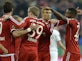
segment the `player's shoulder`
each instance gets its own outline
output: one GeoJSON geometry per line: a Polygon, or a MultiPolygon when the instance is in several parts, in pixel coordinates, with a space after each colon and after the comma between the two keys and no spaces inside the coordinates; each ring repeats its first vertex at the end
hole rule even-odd
{"type": "Polygon", "coordinates": [[[77,19],[73,18],[67,18],[68,25],[70,23],[75,24],[79,22],[77,19]]]}
{"type": "Polygon", "coordinates": [[[0,21],[4,20],[2,19],[4,18],[0,17],[0,21]]]}
{"type": "Polygon", "coordinates": [[[2,15],[0,18],[0,21],[4,20],[4,17],[2,15]]]}
{"type": "Polygon", "coordinates": [[[35,20],[35,19],[28,17],[26,17],[22,20],[25,22],[34,22],[35,20]]]}
{"type": "Polygon", "coordinates": [[[78,25],[76,24],[80,24],[78,20],[76,19],[75,19],[71,21],[72,23],[78,25]]]}
{"type": "Polygon", "coordinates": [[[53,34],[58,35],[60,34],[58,30],[54,29],[53,32],[53,34]]]}
{"type": "Polygon", "coordinates": [[[25,21],[29,19],[31,18],[28,17],[26,17],[22,20],[25,21]]]}
{"type": "Polygon", "coordinates": [[[10,21],[10,19],[6,19],[5,21],[4,17],[0,17],[0,22],[3,22],[10,21]]]}
{"type": "Polygon", "coordinates": [[[41,18],[38,19],[39,22],[43,22],[43,19],[41,18]]]}
{"type": "Polygon", "coordinates": [[[37,23],[43,26],[45,26],[45,24],[42,19],[37,19],[37,23]]]}

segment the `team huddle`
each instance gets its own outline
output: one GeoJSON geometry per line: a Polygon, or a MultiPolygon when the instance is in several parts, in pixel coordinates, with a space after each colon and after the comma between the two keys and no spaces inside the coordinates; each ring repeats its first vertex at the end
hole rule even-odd
{"type": "Polygon", "coordinates": [[[58,51],[57,44],[65,50],[65,55],[64,53],[63,60],[61,61],[80,61],[80,49],[78,44],[79,34],[80,24],[78,20],[76,18],[77,14],[77,10],[73,8],[68,8],[66,11],[65,16],[47,6],[42,8],[41,11],[41,16],[43,17],[39,18],[38,18],[40,14],[40,10],[39,8],[35,6],[29,7],[27,11],[28,11],[28,16],[24,18],[24,19],[18,16],[19,15],[13,15],[12,17],[13,11],[13,7],[12,3],[8,2],[6,2],[3,6],[4,15],[1,17],[0,18],[0,61],[58,61],[58,51]],[[66,28],[66,33],[65,40],[66,46],[65,46],[62,44],[60,34],[58,30],[58,26],[63,25],[65,24],[67,25],[66,28]],[[51,18],[52,13],[57,17],[53,19],[51,19],[51,18]]]}

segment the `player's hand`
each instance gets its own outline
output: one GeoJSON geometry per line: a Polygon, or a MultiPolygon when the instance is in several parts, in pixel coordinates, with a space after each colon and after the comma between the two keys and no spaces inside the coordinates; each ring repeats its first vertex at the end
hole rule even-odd
{"type": "Polygon", "coordinates": [[[5,20],[9,19],[10,16],[8,15],[4,15],[4,16],[3,20],[7,21],[5,20]]]}
{"type": "Polygon", "coordinates": [[[79,7],[76,8],[78,15],[82,15],[82,10],[80,9],[79,8],[79,7]]]}
{"type": "Polygon", "coordinates": [[[7,54],[8,52],[9,51],[5,48],[4,48],[1,50],[5,53],[3,54],[7,54]]]}
{"type": "Polygon", "coordinates": [[[56,19],[53,19],[49,20],[52,24],[56,24],[58,20],[56,19]]]}
{"type": "Polygon", "coordinates": [[[8,50],[1,44],[0,43],[0,48],[6,55],[8,52],[8,50]]]}
{"type": "Polygon", "coordinates": [[[34,30],[37,28],[37,24],[32,23],[30,26],[31,29],[34,30]]]}

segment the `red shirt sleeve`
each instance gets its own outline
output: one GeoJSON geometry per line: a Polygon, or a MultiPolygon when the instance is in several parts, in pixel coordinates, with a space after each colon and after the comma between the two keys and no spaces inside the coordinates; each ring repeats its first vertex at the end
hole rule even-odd
{"type": "Polygon", "coordinates": [[[62,20],[59,20],[56,25],[57,26],[63,25],[67,23],[66,22],[62,20]]]}

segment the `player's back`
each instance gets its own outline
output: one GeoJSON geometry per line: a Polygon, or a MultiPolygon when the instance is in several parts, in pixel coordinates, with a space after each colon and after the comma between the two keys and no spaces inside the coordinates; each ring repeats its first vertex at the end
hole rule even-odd
{"type": "Polygon", "coordinates": [[[4,47],[6,47],[9,51],[9,53],[11,48],[11,44],[13,40],[13,39],[11,35],[12,35],[11,32],[11,27],[10,29],[11,25],[10,27],[11,21],[10,20],[6,20],[6,21],[2,19],[4,18],[0,18],[0,43],[4,45],[4,47]]]}
{"type": "Polygon", "coordinates": [[[39,20],[37,19],[27,17],[24,21],[25,21],[26,25],[24,28],[24,29],[29,28],[32,23],[33,26],[33,23],[36,27],[37,26],[39,27],[35,29],[37,30],[32,30],[32,31],[25,35],[24,35],[22,40],[25,41],[22,43],[28,46],[37,46],[38,44],[38,42],[39,38],[43,31],[43,28],[44,24],[36,20],[39,20]]]}

